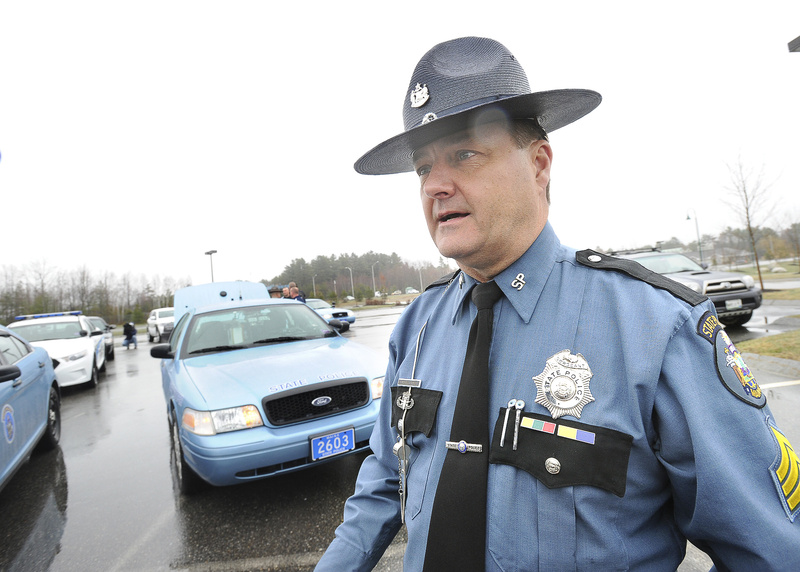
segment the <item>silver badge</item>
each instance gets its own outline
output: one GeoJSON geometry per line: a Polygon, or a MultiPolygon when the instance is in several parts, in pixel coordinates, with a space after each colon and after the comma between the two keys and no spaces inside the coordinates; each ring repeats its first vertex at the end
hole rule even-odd
{"type": "Polygon", "coordinates": [[[560,352],[549,358],[542,373],[533,378],[537,387],[537,396],[535,401],[548,409],[555,420],[567,414],[579,419],[583,408],[587,404],[595,400],[591,393],[589,385],[592,373],[586,360],[580,353],[572,355],[568,349],[560,352]]]}
{"type": "Polygon", "coordinates": [[[521,291],[525,284],[525,277],[523,273],[519,273],[512,282],[511,286],[519,291],[521,291]]]}
{"type": "Polygon", "coordinates": [[[423,106],[428,100],[430,95],[426,84],[421,86],[418,82],[415,87],[412,91],[410,95],[410,103],[412,108],[417,108],[423,106]]]}

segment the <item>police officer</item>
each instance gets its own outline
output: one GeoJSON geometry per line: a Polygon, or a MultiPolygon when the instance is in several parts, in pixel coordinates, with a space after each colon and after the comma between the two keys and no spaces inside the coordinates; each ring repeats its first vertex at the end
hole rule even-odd
{"type": "Polygon", "coordinates": [[[370,570],[405,522],[409,536],[403,564],[406,570],[676,570],[685,555],[687,538],[710,555],[719,570],[800,570],[798,457],[775,422],[760,387],[715,317],[713,304],[705,298],[634,263],[561,245],[548,220],[552,150],[546,134],[587,114],[601,102],[599,94],[586,90],[531,91],[523,68],[503,45],[486,38],[462,38],[436,45],[419,62],[410,81],[403,110],[405,131],[372,149],[354,164],[360,174],[386,174],[416,170],[428,229],[441,255],[455,259],[460,271],[428,288],[404,313],[391,336],[386,390],[370,445],[374,453],[365,460],[335,538],[318,565],[317,570],[370,570]],[[459,438],[464,416],[460,398],[475,366],[461,366],[474,352],[471,330],[477,312],[471,292],[494,282],[500,299],[490,303],[491,348],[488,352],[488,385],[471,418],[489,435],[487,442],[459,438]],[[471,459],[459,472],[447,468],[459,459],[471,459]],[[466,486],[460,476],[480,475],[466,486]]]}

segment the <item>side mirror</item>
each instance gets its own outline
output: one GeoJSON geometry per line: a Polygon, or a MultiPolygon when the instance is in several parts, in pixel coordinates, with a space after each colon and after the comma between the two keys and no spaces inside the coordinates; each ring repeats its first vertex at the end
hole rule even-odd
{"type": "Polygon", "coordinates": [[[174,359],[174,354],[170,350],[169,344],[159,344],[152,347],[150,351],[150,356],[159,359],[174,359]]]}
{"type": "Polygon", "coordinates": [[[348,331],[350,326],[349,322],[337,320],[338,319],[332,319],[327,323],[333,327],[340,333],[348,331]]]}
{"type": "Polygon", "coordinates": [[[701,267],[705,270],[707,270],[709,268],[709,264],[705,262],[704,261],[701,265],[701,267]]]}
{"type": "Polygon", "coordinates": [[[12,365],[5,366],[0,366],[0,383],[14,380],[21,376],[21,371],[18,366],[12,365]]]}
{"type": "Polygon", "coordinates": [[[85,330],[80,330],[79,335],[81,337],[85,337],[90,334],[89,333],[89,332],[85,330]]]}

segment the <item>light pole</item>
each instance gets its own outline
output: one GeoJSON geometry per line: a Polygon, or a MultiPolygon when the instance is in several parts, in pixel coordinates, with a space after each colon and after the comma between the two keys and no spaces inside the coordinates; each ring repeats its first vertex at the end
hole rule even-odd
{"type": "Polygon", "coordinates": [[[421,270],[421,266],[418,268],[420,280],[420,292],[423,292],[424,290],[422,276],[421,270]]]}
{"type": "Polygon", "coordinates": [[[315,283],[315,279],[317,275],[316,273],[312,278],[312,285],[315,299],[317,297],[315,283]]]}
{"type": "Polygon", "coordinates": [[[205,255],[208,255],[210,259],[211,275],[211,280],[212,284],[214,282],[213,265],[213,254],[217,253],[217,250],[210,250],[206,252],[205,251],[205,255]]]}
{"type": "Polygon", "coordinates": [[[349,267],[344,267],[346,268],[350,271],[351,281],[351,290],[353,298],[355,298],[354,288],[353,277],[352,269],[349,267]]]}
{"type": "Polygon", "coordinates": [[[376,289],[375,279],[374,272],[374,265],[379,263],[379,261],[377,261],[371,265],[372,274],[373,290],[373,296],[376,289]]]}
{"type": "Polygon", "coordinates": [[[703,263],[703,257],[699,227],[697,216],[695,210],[690,208],[687,212],[687,216],[686,220],[690,220],[693,218],[689,214],[689,210],[694,216],[698,244],[699,256],[701,266],[703,263]]]}

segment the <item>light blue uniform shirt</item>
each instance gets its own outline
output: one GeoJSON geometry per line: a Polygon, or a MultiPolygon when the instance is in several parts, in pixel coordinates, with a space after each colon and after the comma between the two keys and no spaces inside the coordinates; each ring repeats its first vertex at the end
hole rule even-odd
{"type": "MultiPolygon", "coordinates": [[[[577,570],[675,570],[684,557],[687,538],[710,555],[720,569],[749,570],[800,570],[800,524],[794,521],[798,511],[797,458],[782,441],[768,406],[760,408],[733,394],[718,371],[718,347],[697,329],[714,306],[708,300],[693,307],[669,292],[619,272],[587,267],[576,262],[576,251],[561,246],[549,223],[526,254],[495,278],[505,296],[494,308],[494,330],[490,361],[490,431],[494,434],[510,398],[525,400],[524,412],[538,414],[555,424],[573,422],[610,430],[632,438],[627,469],[621,465],[625,490],[621,497],[601,487],[583,484],[549,488],[529,472],[508,464],[490,463],[488,481],[486,570],[564,571],[577,570]],[[537,401],[536,377],[543,373],[550,358],[563,350],[582,355],[592,372],[588,387],[594,400],[584,404],[579,419],[569,414],[553,420],[551,412],[537,401]]],[[[410,433],[411,456],[407,488],[406,523],[409,538],[403,567],[411,571],[422,569],[433,501],[445,456],[470,325],[476,312],[467,295],[476,281],[463,275],[447,285],[431,288],[413,302],[403,314],[390,339],[390,357],[381,412],[370,442],[374,453],[363,462],[354,494],[345,505],[344,520],[316,570],[371,570],[400,528],[400,498],[398,494],[398,460],[392,450],[399,434],[391,422],[392,406],[390,386],[412,376],[418,334],[425,324],[414,375],[423,388],[443,392],[430,438],[419,432],[410,433]]],[[[579,453],[579,467],[567,467],[590,476],[609,470],[611,461],[583,461],[579,453]]],[[[594,447],[586,442],[563,442],[568,447],[594,447]]],[[[514,434],[506,431],[506,452],[514,434]]],[[[508,426],[516,424],[513,411],[508,426]]]]}

